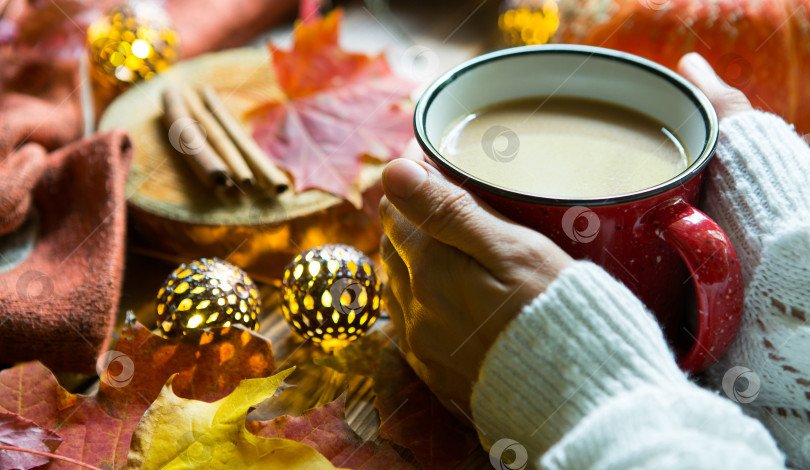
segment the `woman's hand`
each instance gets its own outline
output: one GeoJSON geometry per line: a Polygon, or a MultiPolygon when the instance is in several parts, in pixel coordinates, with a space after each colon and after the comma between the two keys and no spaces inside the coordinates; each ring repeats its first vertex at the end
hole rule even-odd
{"type": "Polygon", "coordinates": [[[688,53],[679,60],[677,69],[679,73],[693,83],[705,93],[714,107],[720,120],[738,113],[749,111],[753,109],[749,101],[743,93],[727,84],[717,75],[709,63],[700,55],[696,53],[688,53]]]}
{"type": "Polygon", "coordinates": [[[386,196],[380,203],[380,214],[386,234],[382,240],[382,259],[390,280],[385,295],[386,307],[397,329],[405,357],[417,373],[452,413],[468,413],[471,391],[486,353],[499,334],[524,306],[540,294],[572,260],[569,256],[543,235],[508,220],[463,189],[448,180],[423,158],[395,160],[385,168],[383,180],[386,196]]]}

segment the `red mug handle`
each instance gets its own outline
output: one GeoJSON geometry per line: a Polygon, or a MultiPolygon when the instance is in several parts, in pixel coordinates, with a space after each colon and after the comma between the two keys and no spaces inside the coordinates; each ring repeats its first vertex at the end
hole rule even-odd
{"type": "Polygon", "coordinates": [[[696,290],[698,311],[697,326],[693,344],[687,352],[678,358],[679,365],[684,372],[696,373],[704,370],[725,354],[736,336],[742,315],[743,301],[743,290],[741,270],[732,244],[719,225],[703,213],[682,199],[678,199],[652,210],[641,219],[646,232],[652,231],[653,236],[663,239],[676,250],[688,268],[696,290]]]}

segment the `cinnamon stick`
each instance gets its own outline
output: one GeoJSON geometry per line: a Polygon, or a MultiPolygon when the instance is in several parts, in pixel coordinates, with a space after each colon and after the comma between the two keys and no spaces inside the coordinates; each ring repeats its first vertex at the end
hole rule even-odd
{"type": "Polygon", "coordinates": [[[283,192],[290,188],[291,182],[287,175],[275,165],[236,119],[229,111],[223,101],[212,86],[205,86],[199,91],[203,99],[210,110],[230,136],[233,141],[245,157],[245,159],[255,174],[260,185],[275,195],[283,192]]]}
{"type": "Polygon", "coordinates": [[[234,143],[212,114],[208,112],[199,96],[189,88],[184,86],[180,91],[185,102],[192,114],[200,123],[206,131],[210,142],[231,170],[234,178],[240,186],[250,186],[254,184],[254,175],[234,143]]]}
{"type": "Polygon", "coordinates": [[[178,151],[203,183],[210,188],[215,189],[231,186],[228,167],[206,141],[206,137],[191,115],[178,89],[170,86],[163,92],[163,103],[164,111],[163,120],[169,132],[169,138],[177,141],[171,143],[175,148],[180,147],[178,151]]]}

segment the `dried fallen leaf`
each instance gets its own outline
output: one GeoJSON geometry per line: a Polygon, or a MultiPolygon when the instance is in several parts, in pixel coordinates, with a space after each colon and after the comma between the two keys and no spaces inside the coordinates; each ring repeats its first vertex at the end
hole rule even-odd
{"type": "Polygon", "coordinates": [[[168,382],[141,421],[133,434],[127,469],[135,470],[203,468],[214,470],[221,469],[277,468],[296,469],[331,470],[335,468],[327,459],[311,447],[288,439],[259,437],[247,431],[245,427],[246,416],[252,406],[272,396],[281,383],[294,369],[290,368],[271,377],[244,380],[227,396],[213,403],[178,398],[172,391],[172,380],[168,382]]]}
{"type": "Polygon", "coordinates": [[[378,445],[372,442],[363,442],[345,421],[344,407],[345,403],[345,393],[335,400],[324,406],[308,410],[301,417],[283,416],[267,421],[248,421],[246,427],[258,436],[284,438],[307,444],[314,448],[336,466],[359,470],[373,470],[383,468],[389,470],[405,470],[415,468],[407,462],[388,444],[378,445]]]}
{"type": "Polygon", "coordinates": [[[317,364],[332,368],[343,373],[351,373],[374,377],[375,404],[381,419],[380,436],[410,450],[418,461],[427,469],[449,469],[464,461],[469,454],[479,445],[475,432],[462,424],[442,406],[440,402],[424,383],[420,380],[401,356],[397,347],[393,323],[388,325],[337,351],[333,356],[314,360],[317,364]]]}
{"type": "MultiPolygon", "coordinates": [[[[91,396],[75,395],[62,388],[48,369],[36,362],[25,363],[0,372],[0,411],[7,411],[31,420],[46,429],[57,429],[63,441],[55,453],[107,469],[117,470],[124,467],[132,433],[143,415],[171,375],[179,372],[175,379],[175,389],[184,397],[215,400],[227,395],[241,379],[269,376],[275,368],[271,346],[267,341],[252,332],[235,328],[214,330],[197,337],[187,336],[167,341],[138,324],[126,326],[115,349],[107,353],[98,393],[91,396]]],[[[76,467],[60,462],[52,462],[48,469],[72,469],[76,467]]]]}
{"type": "Polygon", "coordinates": [[[444,408],[439,400],[417,376],[401,356],[396,346],[392,344],[381,351],[378,365],[374,378],[374,389],[377,395],[375,402],[381,420],[380,435],[410,450],[426,470],[439,469],[451,469],[465,460],[478,446],[478,440],[474,431],[461,423],[449,412],[444,408]]]}
{"type": "MultiPolygon", "coordinates": [[[[44,452],[52,452],[60,445],[61,439],[55,432],[41,428],[34,422],[8,412],[0,412],[0,445],[4,445],[44,452]]],[[[47,464],[51,460],[46,457],[33,454],[10,451],[0,451],[0,469],[12,469],[27,470],[47,464]]]]}
{"type": "Polygon", "coordinates": [[[382,55],[374,56],[346,52],[338,45],[341,10],[335,10],[324,18],[299,24],[295,31],[294,45],[289,52],[270,46],[276,76],[286,96],[286,100],[266,104],[251,113],[254,137],[267,154],[281,167],[292,174],[297,191],[317,188],[345,198],[357,207],[362,206],[362,198],[356,182],[362,166],[362,156],[368,155],[384,161],[400,155],[406,144],[413,135],[411,111],[402,106],[413,88],[413,84],[394,75],[382,55]]]}
{"type": "Polygon", "coordinates": [[[316,364],[331,368],[342,373],[350,373],[368,376],[372,376],[377,369],[380,353],[384,348],[393,343],[394,330],[392,322],[387,325],[366,335],[325,357],[317,357],[313,359],[316,364]]]}

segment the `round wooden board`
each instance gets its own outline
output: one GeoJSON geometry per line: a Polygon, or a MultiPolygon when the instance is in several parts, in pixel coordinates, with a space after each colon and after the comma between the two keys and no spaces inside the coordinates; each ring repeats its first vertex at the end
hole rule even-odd
{"type": "MultiPolygon", "coordinates": [[[[212,84],[230,110],[249,130],[249,123],[242,117],[259,104],[282,97],[265,48],[241,48],[203,55],[176,65],[152,79],[138,84],[114,100],[105,111],[98,126],[101,131],[122,127],[129,131],[134,147],[134,156],[126,188],[134,226],[150,248],[185,258],[212,256],[227,258],[260,276],[278,277],[281,267],[299,251],[321,243],[334,242],[350,243],[365,251],[375,251],[380,234],[375,222],[340,198],[319,190],[289,191],[274,199],[256,189],[226,202],[218,198],[198,180],[168,140],[168,131],[162,121],[162,92],[171,83],[183,83],[192,88],[212,84]]],[[[368,192],[378,186],[383,163],[365,163],[359,179],[360,191],[368,192]]]]}

